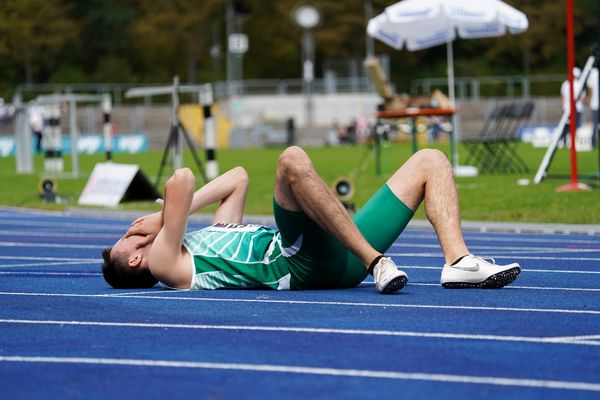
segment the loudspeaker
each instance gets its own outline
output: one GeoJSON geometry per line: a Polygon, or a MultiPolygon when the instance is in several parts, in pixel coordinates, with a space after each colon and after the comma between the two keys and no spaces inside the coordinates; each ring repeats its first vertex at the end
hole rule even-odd
{"type": "Polygon", "coordinates": [[[341,177],[334,181],[332,187],[335,194],[350,214],[354,214],[355,210],[355,204],[348,201],[354,196],[355,188],[353,182],[349,178],[341,177]]]}
{"type": "Polygon", "coordinates": [[[40,197],[46,202],[56,202],[57,183],[55,179],[50,177],[45,177],[40,180],[39,185],[40,197]]]}

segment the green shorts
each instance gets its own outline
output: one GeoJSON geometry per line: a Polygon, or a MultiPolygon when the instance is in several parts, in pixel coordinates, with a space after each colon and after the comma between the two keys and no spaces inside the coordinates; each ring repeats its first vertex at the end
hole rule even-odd
{"type": "MultiPolygon", "coordinates": [[[[299,246],[299,250],[292,256],[288,257],[292,289],[322,289],[354,287],[365,279],[368,273],[359,259],[355,256],[336,239],[320,227],[304,213],[286,210],[273,201],[275,221],[280,233],[284,247],[299,246]]],[[[384,184],[352,218],[365,238],[376,250],[382,253],[386,252],[404,229],[415,213],[396,197],[388,186],[384,184]]]]}

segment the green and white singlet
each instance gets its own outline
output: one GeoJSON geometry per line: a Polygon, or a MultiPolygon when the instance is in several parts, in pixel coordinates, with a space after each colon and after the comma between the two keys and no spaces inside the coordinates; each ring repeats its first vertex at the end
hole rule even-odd
{"type": "Polygon", "coordinates": [[[198,231],[187,233],[184,237],[183,245],[190,255],[195,270],[190,290],[240,288],[264,288],[280,290],[290,290],[290,272],[285,257],[293,255],[293,249],[283,249],[279,232],[268,227],[257,225],[217,224],[198,231]]]}

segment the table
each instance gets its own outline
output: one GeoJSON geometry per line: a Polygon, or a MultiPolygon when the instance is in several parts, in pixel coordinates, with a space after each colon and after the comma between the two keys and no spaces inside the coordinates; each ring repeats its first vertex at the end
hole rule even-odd
{"type": "MultiPolygon", "coordinates": [[[[451,117],[455,114],[456,110],[452,108],[419,108],[412,107],[403,109],[378,111],[374,115],[379,119],[388,119],[407,118],[411,119],[412,123],[413,149],[414,154],[418,149],[416,134],[417,135],[416,118],[422,116],[428,117],[433,116],[444,116],[451,117]]],[[[455,165],[456,153],[456,144],[454,140],[451,140],[451,162],[453,166],[455,165]]],[[[451,137],[454,136],[454,124],[450,133],[451,137]]]]}

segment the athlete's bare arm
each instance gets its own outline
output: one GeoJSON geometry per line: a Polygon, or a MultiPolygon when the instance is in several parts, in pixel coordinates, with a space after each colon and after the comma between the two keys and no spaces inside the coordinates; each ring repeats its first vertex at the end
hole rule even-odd
{"type": "Polygon", "coordinates": [[[236,167],[228,171],[217,178],[209,182],[201,188],[194,194],[190,210],[190,214],[195,212],[212,203],[221,202],[214,216],[213,223],[241,223],[243,218],[245,203],[249,180],[248,175],[244,168],[240,167],[236,167]]]}
{"type": "MultiPolygon", "coordinates": [[[[192,201],[189,211],[190,215],[213,203],[220,202],[213,219],[213,223],[241,223],[243,216],[247,191],[249,182],[248,175],[244,168],[240,167],[235,167],[209,182],[195,192],[192,201]]],[[[162,216],[162,211],[150,214],[141,217],[132,222],[131,226],[125,235],[127,237],[133,235],[145,235],[145,240],[140,244],[145,245],[152,243],[163,225],[162,216]]]]}
{"type": "Polygon", "coordinates": [[[195,178],[191,170],[184,168],[176,171],[165,185],[165,195],[162,216],[163,224],[151,247],[149,255],[149,266],[151,274],[160,281],[173,288],[190,288],[192,276],[191,260],[181,245],[187,228],[187,223],[194,194],[195,178]]]}

